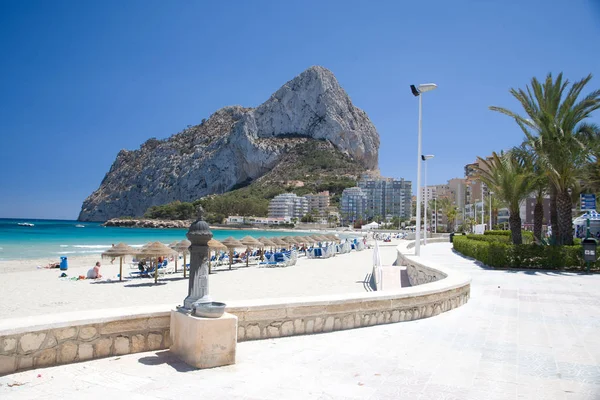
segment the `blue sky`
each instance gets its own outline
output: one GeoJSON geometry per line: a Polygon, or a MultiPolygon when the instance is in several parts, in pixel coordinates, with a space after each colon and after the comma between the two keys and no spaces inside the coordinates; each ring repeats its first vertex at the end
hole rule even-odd
{"type": "Polygon", "coordinates": [[[150,137],[165,138],[208,117],[222,106],[237,104],[253,108],[266,100],[280,86],[313,64],[331,69],[357,106],[365,110],[381,134],[380,168],[383,175],[416,180],[416,161],[418,101],[409,92],[410,83],[436,82],[440,88],[424,96],[423,152],[437,156],[429,164],[428,184],[463,176],[463,166],[480,156],[518,144],[523,136],[512,120],[488,110],[490,104],[518,108],[507,91],[512,87],[524,87],[533,76],[541,77],[562,71],[572,82],[593,72],[591,88],[600,88],[600,2],[593,0],[565,0],[347,1],[133,1],[30,1],[4,0],[0,2],[0,138],[2,161],[0,168],[0,217],[77,218],[82,202],[98,186],[120,149],[135,149],[150,137]]]}

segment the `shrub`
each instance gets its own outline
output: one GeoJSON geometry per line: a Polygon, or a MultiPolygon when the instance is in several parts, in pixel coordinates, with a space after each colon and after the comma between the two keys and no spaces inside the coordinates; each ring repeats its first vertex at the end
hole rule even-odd
{"type": "Polygon", "coordinates": [[[476,240],[488,242],[498,242],[509,243],[510,241],[510,236],[502,235],[484,235],[474,234],[470,234],[466,237],[472,240],[476,240]]]}
{"type": "MultiPolygon", "coordinates": [[[[484,236],[504,236],[510,238],[508,239],[510,242],[511,235],[511,231],[509,230],[489,230],[484,232],[484,236]]],[[[523,243],[533,243],[534,239],[533,232],[523,230],[522,233],[523,243]]]]}
{"type": "MultiPolygon", "coordinates": [[[[514,245],[507,241],[496,239],[500,237],[507,237],[503,234],[500,235],[480,235],[454,236],[453,240],[455,250],[466,256],[474,258],[488,266],[496,268],[522,268],[551,269],[584,270],[586,266],[583,256],[583,250],[581,245],[569,246],[544,246],[533,244],[514,245]]],[[[598,262],[591,264],[591,269],[598,269],[598,262]]]]}

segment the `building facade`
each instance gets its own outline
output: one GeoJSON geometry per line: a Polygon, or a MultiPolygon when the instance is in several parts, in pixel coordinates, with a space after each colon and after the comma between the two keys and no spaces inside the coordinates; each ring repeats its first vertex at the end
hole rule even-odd
{"type": "Polygon", "coordinates": [[[327,216],[330,205],[330,198],[329,191],[324,191],[317,194],[310,194],[303,196],[307,199],[308,213],[315,214],[321,216],[327,216]]]}
{"type": "Polygon", "coordinates": [[[366,218],[367,202],[367,194],[359,187],[345,188],[341,196],[340,207],[340,216],[343,224],[351,223],[358,220],[366,218]]]}
{"type": "Polygon", "coordinates": [[[277,218],[286,219],[301,218],[308,213],[308,200],[304,197],[300,197],[293,193],[285,193],[274,197],[269,203],[268,210],[268,218],[277,218]]]}
{"type": "Polygon", "coordinates": [[[379,217],[382,219],[389,220],[396,216],[406,219],[411,218],[412,194],[412,182],[406,180],[380,177],[364,176],[358,183],[358,187],[360,187],[367,196],[367,205],[366,216],[369,218],[379,217]]]}

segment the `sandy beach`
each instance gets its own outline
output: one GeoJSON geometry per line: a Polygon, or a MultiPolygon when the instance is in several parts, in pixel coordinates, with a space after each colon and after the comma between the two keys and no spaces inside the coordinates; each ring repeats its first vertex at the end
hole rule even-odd
{"type": "MultiPolygon", "coordinates": [[[[118,280],[119,260],[111,264],[109,259],[101,259],[99,255],[68,258],[68,278],[83,275],[98,261],[102,262],[101,272],[104,277],[100,280],[83,280],[75,281],[59,277],[62,272],[58,269],[38,269],[37,266],[43,266],[54,260],[40,259],[5,261],[0,262],[0,318],[12,318],[93,309],[99,309],[151,304],[181,304],[187,293],[188,282],[181,273],[165,276],[155,285],[153,279],[141,278],[118,280]]],[[[360,252],[353,252],[326,259],[308,259],[300,256],[296,265],[284,268],[267,268],[236,266],[230,271],[227,266],[216,267],[210,277],[210,293],[215,300],[227,302],[236,300],[335,294],[350,292],[365,292],[364,279],[372,270],[373,249],[367,249],[360,252]]],[[[390,243],[380,243],[382,265],[391,265],[396,259],[396,245],[400,242],[395,240],[390,243]]],[[[127,277],[130,270],[129,256],[123,266],[123,276],[127,277]]]]}

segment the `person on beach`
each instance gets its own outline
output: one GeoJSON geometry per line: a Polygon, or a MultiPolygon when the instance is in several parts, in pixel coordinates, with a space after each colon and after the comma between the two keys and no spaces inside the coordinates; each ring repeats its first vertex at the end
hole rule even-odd
{"type": "Polygon", "coordinates": [[[98,279],[102,278],[102,275],[100,273],[100,267],[101,265],[99,261],[97,262],[96,262],[95,266],[89,270],[88,269],[87,278],[90,279],[98,279]]]}

